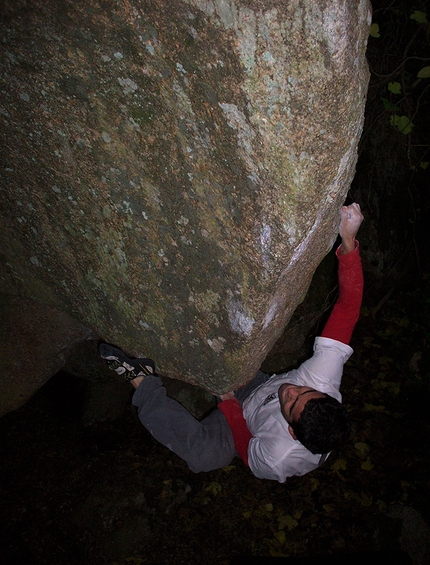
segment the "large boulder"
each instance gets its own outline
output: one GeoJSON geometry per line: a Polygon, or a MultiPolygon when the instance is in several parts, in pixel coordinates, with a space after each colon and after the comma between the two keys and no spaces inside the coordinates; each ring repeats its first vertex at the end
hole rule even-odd
{"type": "Polygon", "coordinates": [[[142,0],[57,0],[8,0],[3,2],[2,134],[1,263],[1,291],[33,299],[66,314],[107,341],[118,344],[130,354],[154,356],[162,374],[222,392],[248,380],[254,374],[304,296],[315,269],[335,241],[340,208],[354,174],[368,80],[365,52],[370,16],[368,0],[324,0],[306,3],[296,0],[186,0],[182,1],[142,0]]]}

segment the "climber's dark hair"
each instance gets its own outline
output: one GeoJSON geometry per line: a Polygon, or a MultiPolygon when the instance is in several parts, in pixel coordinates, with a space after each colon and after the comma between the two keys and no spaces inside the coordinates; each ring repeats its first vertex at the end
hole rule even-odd
{"type": "Polygon", "coordinates": [[[322,398],[313,398],[308,400],[300,416],[299,420],[290,424],[297,439],[310,451],[314,454],[324,454],[336,449],[345,442],[350,432],[350,426],[345,407],[339,401],[328,395],[322,398]]]}

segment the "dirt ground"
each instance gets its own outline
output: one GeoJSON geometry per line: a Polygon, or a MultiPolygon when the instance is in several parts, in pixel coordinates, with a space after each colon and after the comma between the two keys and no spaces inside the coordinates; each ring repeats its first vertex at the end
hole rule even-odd
{"type": "Polygon", "coordinates": [[[334,452],[323,467],[301,478],[291,478],[284,484],[256,479],[238,458],[227,468],[204,474],[192,474],[181,460],[155,442],[142,427],[131,407],[112,422],[82,423],[87,382],[60,372],[23,407],[0,420],[1,491],[0,512],[0,538],[3,564],[49,565],[214,564],[279,562],[292,563],[291,558],[316,558],[329,553],[333,562],[362,563],[410,563],[424,565],[430,562],[428,550],[430,515],[430,434],[429,277],[393,292],[378,304],[365,306],[353,339],[355,353],[345,368],[342,390],[353,424],[352,438],[342,451],[334,452]]]}

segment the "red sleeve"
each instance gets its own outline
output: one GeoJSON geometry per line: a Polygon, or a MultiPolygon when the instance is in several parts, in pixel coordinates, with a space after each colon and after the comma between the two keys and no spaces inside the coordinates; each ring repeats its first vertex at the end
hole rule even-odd
{"type": "Polygon", "coordinates": [[[355,325],[359,317],[363,292],[363,275],[358,241],[356,245],[354,250],[344,255],[340,255],[341,246],[337,249],[336,254],[338,258],[339,298],[338,299],[322,332],[322,337],[331,338],[346,344],[349,344],[355,325]]]}
{"type": "Polygon", "coordinates": [[[241,406],[237,399],[233,397],[233,399],[226,400],[219,403],[218,407],[223,413],[226,418],[232,432],[235,446],[237,452],[246,465],[248,465],[248,445],[252,435],[250,431],[248,430],[241,406]]]}

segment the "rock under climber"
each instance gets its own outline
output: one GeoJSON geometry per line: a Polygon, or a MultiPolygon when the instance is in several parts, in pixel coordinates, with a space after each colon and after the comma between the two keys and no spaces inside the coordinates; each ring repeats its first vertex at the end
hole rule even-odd
{"type": "Polygon", "coordinates": [[[363,279],[359,247],[356,236],[363,219],[359,204],[355,203],[341,208],[340,228],[341,244],[336,251],[338,261],[339,297],[320,336],[315,339],[313,356],[292,371],[271,376],[259,371],[252,381],[240,389],[221,395],[219,403],[209,416],[198,422],[180,403],[168,397],[151,359],[130,359],[120,349],[104,343],[99,346],[100,354],[117,373],[125,377],[135,389],[131,403],[137,407],[140,421],[152,436],[183,459],[194,472],[215,470],[229,464],[236,455],[240,456],[256,477],[284,482],[288,477],[304,475],[319,466],[331,451],[339,447],[350,433],[346,411],[341,402],[340,388],[343,366],[353,352],[349,344],[352,333],[359,316],[363,290],[363,279]]]}

